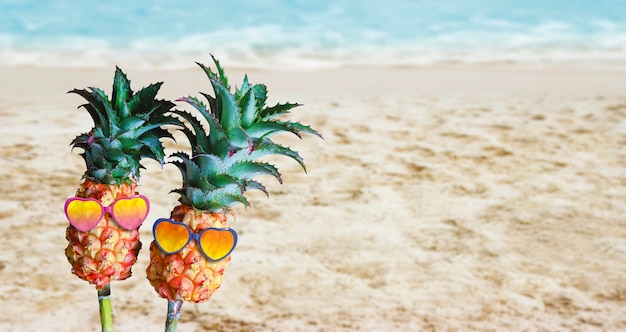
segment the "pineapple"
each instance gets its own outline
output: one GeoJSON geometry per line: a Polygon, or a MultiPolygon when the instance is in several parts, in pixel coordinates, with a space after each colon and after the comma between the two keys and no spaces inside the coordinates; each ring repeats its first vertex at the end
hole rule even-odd
{"type": "MultiPolygon", "coordinates": [[[[185,97],[178,100],[189,104],[202,116],[203,122],[186,111],[175,110],[171,111],[183,119],[187,125],[181,129],[191,144],[191,153],[177,152],[171,155],[177,160],[171,162],[182,174],[182,188],[171,191],[180,195],[180,204],[173,209],[167,226],[160,230],[154,224],[153,235],[158,238],[158,232],[175,232],[172,222],[185,224],[194,235],[210,229],[217,233],[222,231],[232,249],[236,243],[236,236],[228,236],[228,219],[233,215],[232,207],[237,204],[249,205],[244,193],[252,188],[267,193],[266,188],[253,178],[262,175],[271,175],[282,183],[277,167],[257,159],[267,155],[282,155],[292,158],[304,168],[303,160],[297,152],[271,141],[270,136],[282,132],[290,132],[300,137],[301,132],[321,136],[315,130],[298,122],[282,121],[277,118],[300,104],[284,103],[270,107],[266,106],[267,90],[263,84],[250,85],[246,75],[241,86],[232,93],[226,76],[218,61],[213,57],[217,73],[197,62],[211,81],[215,96],[203,94],[208,102],[208,107],[197,98],[185,97]],[[204,120],[208,123],[208,135],[203,126],[204,120]]],[[[160,296],[169,300],[170,308],[168,321],[177,319],[183,301],[196,303],[208,300],[220,286],[224,272],[230,260],[229,250],[212,257],[203,252],[197,240],[190,240],[179,252],[167,253],[154,240],[150,246],[150,263],[147,269],[147,278],[160,296]]]]}
{"type": "MultiPolygon", "coordinates": [[[[88,103],[80,106],[88,111],[94,122],[94,126],[91,130],[76,137],[71,143],[73,148],[80,148],[87,168],[75,197],[96,199],[105,209],[117,200],[137,195],[137,185],[142,158],[151,158],[164,165],[164,151],[160,138],[172,138],[171,134],[161,126],[166,125],[183,125],[180,121],[170,115],[164,115],[175,105],[169,101],[155,99],[162,83],[153,84],[135,93],[130,89],[130,82],[120,69],[116,68],[111,99],[101,90],[97,88],[69,91],[83,97],[88,103]]],[[[94,285],[100,293],[106,286],[107,294],[110,280],[123,280],[131,276],[131,267],[136,261],[140,247],[138,225],[133,225],[133,229],[122,228],[110,212],[105,212],[95,225],[89,225],[88,229],[79,229],[71,224],[67,227],[66,236],[69,243],[65,252],[68,260],[72,267],[72,273],[94,285]]],[[[144,211],[143,219],[147,214],[149,203],[145,198],[144,211]]],[[[66,203],[66,214],[69,209],[66,203]]]]}

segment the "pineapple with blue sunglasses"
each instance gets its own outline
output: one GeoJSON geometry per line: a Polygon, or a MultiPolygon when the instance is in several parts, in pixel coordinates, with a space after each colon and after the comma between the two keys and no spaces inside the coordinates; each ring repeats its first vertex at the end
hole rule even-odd
{"type": "Polygon", "coordinates": [[[238,240],[237,233],[227,224],[234,205],[241,204],[248,206],[248,202],[244,194],[247,190],[256,189],[267,193],[265,187],[254,179],[261,175],[270,175],[282,182],[278,168],[257,158],[269,155],[282,155],[292,158],[304,168],[303,160],[296,151],[276,143],[269,138],[275,134],[283,132],[290,132],[298,136],[303,133],[320,136],[315,130],[298,122],[282,121],[277,118],[288,113],[299,104],[288,103],[266,106],[267,93],[265,85],[259,84],[251,85],[246,76],[240,87],[233,92],[219,62],[213,58],[217,72],[198,63],[209,79],[215,95],[203,94],[209,106],[192,96],[179,99],[193,107],[201,117],[202,121],[186,111],[173,110],[187,124],[181,130],[191,144],[191,153],[177,152],[171,156],[177,160],[172,162],[182,174],[182,187],[172,191],[180,195],[180,204],[173,209],[169,218],[158,219],[153,226],[154,241],[150,245],[150,263],[147,269],[147,277],[159,295],[168,300],[168,318],[166,325],[168,331],[174,331],[183,300],[196,303],[208,300],[221,284],[224,273],[238,240]],[[208,124],[209,132],[205,131],[204,123],[208,124]]]}

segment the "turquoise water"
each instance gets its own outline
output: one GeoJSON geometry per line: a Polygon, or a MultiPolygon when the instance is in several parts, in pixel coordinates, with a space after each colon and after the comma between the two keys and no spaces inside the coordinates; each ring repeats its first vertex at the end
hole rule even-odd
{"type": "Polygon", "coordinates": [[[444,1],[425,0],[387,1],[356,0],[344,1],[293,1],[281,0],[255,1],[129,0],[125,1],[5,0],[0,4],[0,65],[24,65],[90,67],[107,66],[121,62],[147,67],[175,68],[193,66],[193,60],[207,59],[209,52],[232,65],[280,68],[307,67],[313,68],[346,65],[423,65],[446,62],[468,62],[475,63],[508,62],[623,61],[626,56],[626,5],[617,0],[571,1],[456,0],[444,1]]]}

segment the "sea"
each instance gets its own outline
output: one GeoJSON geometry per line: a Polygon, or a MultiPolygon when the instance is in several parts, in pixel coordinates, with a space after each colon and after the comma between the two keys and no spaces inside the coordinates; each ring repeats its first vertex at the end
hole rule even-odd
{"type": "Polygon", "coordinates": [[[602,64],[610,66],[626,66],[626,0],[310,0],[239,0],[235,1],[197,0],[112,0],[108,1],[30,0],[0,0],[0,66],[85,67],[106,67],[119,62],[145,68],[177,69],[194,66],[194,61],[207,61],[211,54],[232,66],[280,69],[327,68],[346,66],[423,66],[452,63],[484,64],[495,63],[528,63],[532,64],[561,63],[602,64]]]}

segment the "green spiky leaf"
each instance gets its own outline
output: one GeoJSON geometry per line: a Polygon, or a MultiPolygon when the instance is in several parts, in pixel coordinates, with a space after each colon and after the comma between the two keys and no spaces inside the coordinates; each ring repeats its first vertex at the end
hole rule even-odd
{"type": "Polygon", "coordinates": [[[267,89],[265,85],[263,84],[256,84],[251,88],[254,90],[256,101],[257,99],[257,107],[260,111],[265,105],[267,98],[267,89]]]}
{"type": "Polygon", "coordinates": [[[121,127],[122,130],[127,131],[134,130],[140,128],[146,121],[140,117],[136,116],[130,116],[125,118],[120,121],[121,127]]]}
{"type": "Polygon", "coordinates": [[[107,161],[114,162],[119,162],[125,159],[127,157],[126,156],[122,150],[116,149],[107,149],[106,152],[105,158],[107,161]]]}
{"type": "Polygon", "coordinates": [[[314,130],[309,126],[304,125],[298,122],[283,121],[262,121],[254,124],[247,129],[247,133],[252,136],[256,137],[263,138],[269,137],[277,133],[284,132],[290,132],[300,138],[302,133],[312,134],[321,137],[321,136],[318,132],[314,130]]]}
{"type": "MultiPolygon", "coordinates": [[[[149,115],[157,109],[160,103],[154,103],[154,101],[161,86],[162,86],[162,82],[153,84],[141,89],[135,94],[130,99],[128,103],[129,108],[142,110],[142,112],[138,112],[139,115],[145,116],[149,115]]],[[[164,101],[165,104],[172,103],[168,101],[164,101]]]]}
{"type": "Polygon", "coordinates": [[[235,99],[237,100],[241,100],[243,97],[245,95],[250,91],[251,87],[249,83],[247,73],[244,77],[241,88],[237,89],[235,93],[235,99]]]}
{"type": "Polygon", "coordinates": [[[269,155],[281,155],[286,156],[296,161],[302,168],[306,173],[306,169],[303,158],[299,154],[299,153],[287,147],[271,143],[265,140],[258,144],[254,149],[249,155],[249,159],[255,160],[264,156],[269,155]]]}
{"type": "Polygon", "coordinates": [[[223,68],[218,61],[212,54],[211,57],[217,69],[218,75],[217,77],[214,76],[209,78],[215,78],[220,80],[220,81],[227,90],[230,90],[230,85],[229,85],[227,76],[226,76],[223,68]]]}
{"type": "Polygon", "coordinates": [[[91,93],[94,98],[103,108],[105,112],[106,116],[111,132],[112,133],[120,131],[119,124],[120,120],[117,113],[113,108],[105,92],[98,88],[93,88],[91,93]]]}
{"type": "Polygon", "coordinates": [[[262,109],[259,114],[259,118],[264,121],[272,120],[281,115],[290,113],[290,110],[296,107],[302,106],[301,104],[295,103],[284,103],[282,104],[278,103],[276,105],[262,109]]]}
{"type": "Polygon", "coordinates": [[[201,177],[201,171],[197,164],[194,163],[186,153],[182,152],[176,152],[171,156],[179,158],[183,163],[185,167],[185,171],[186,176],[189,181],[192,181],[192,179],[200,179],[201,177]]]}
{"type": "Polygon", "coordinates": [[[223,127],[225,131],[228,131],[241,126],[242,120],[241,111],[234,97],[226,87],[220,82],[214,79],[211,80],[211,81],[215,90],[218,107],[221,111],[221,116],[218,118],[222,127],[223,127]]]}
{"type": "Polygon", "coordinates": [[[254,90],[249,90],[241,99],[240,105],[241,111],[241,125],[246,128],[251,126],[254,122],[257,116],[257,112],[256,101],[255,97],[254,90]]]}
{"type": "Polygon", "coordinates": [[[257,176],[264,175],[270,175],[274,177],[281,183],[282,183],[281,175],[276,167],[268,163],[263,162],[247,161],[242,161],[233,164],[228,170],[228,174],[244,180],[250,180],[257,176]]]}
{"type": "Polygon", "coordinates": [[[80,106],[86,109],[92,118],[96,127],[101,129],[104,133],[110,133],[110,131],[106,113],[104,107],[100,101],[95,98],[93,94],[86,90],[82,90],[75,89],[68,92],[71,93],[75,93],[81,96],[88,101],[88,104],[84,104],[80,106]]]}
{"type": "Polygon", "coordinates": [[[115,75],[114,79],[113,90],[111,99],[115,108],[119,114],[120,118],[125,118],[131,115],[130,110],[126,102],[130,99],[133,94],[130,86],[130,82],[120,68],[116,67],[115,75]]]}
{"type": "Polygon", "coordinates": [[[266,196],[270,197],[269,196],[269,194],[266,188],[259,182],[252,180],[246,180],[244,184],[244,190],[259,190],[266,194],[266,196]]]}

